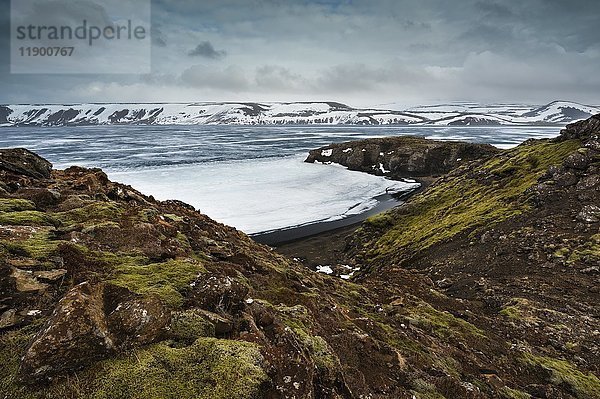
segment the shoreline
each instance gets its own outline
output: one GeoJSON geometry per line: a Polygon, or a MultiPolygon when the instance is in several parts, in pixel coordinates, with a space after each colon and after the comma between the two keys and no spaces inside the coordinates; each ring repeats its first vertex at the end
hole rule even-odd
{"type": "Polygon", "coordinates": [[[250,238],[259,243],[275,247],[291,244],[312,238],[322,235],[327,235],[340,231],[352,231],[368,218],[375,215],[404,204],[412,196],[419,193],[429,185],[434,179],[428,177],[414,179],[421,185],[415,189],[394,194],[382,194],[373,198],[379,201],[374,207],[364,212],[355,215],[351,215],[337,220],[327,221],[320,221],[263,232],[253,234],[249,234],[250,238]]]}

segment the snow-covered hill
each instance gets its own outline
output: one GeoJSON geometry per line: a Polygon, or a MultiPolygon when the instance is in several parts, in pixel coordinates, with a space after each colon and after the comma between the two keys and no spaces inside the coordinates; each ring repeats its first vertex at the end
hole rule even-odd
{"type": "Polygon", "coordinates": [[[397,109],[391,103],[382,108],[357,109],[340,103],[330,102],[260,103],[218,103],[214,102],[194,103],[114,104],[28,104],[0,106],[0,126],[15,126],[19,125],[46,126],[115,124],[179,124],[183,125],[208,124],[272,125],[285,124],[364,125],[440,125],[444,126],[463,125],[516,125],[565,124],[600,113],[600,107],[589,106],[571,102],[557,101],[540,107],[513,104],[482,105],[470,103],[464,103],[417,107],[406,110],[397,109]]]}

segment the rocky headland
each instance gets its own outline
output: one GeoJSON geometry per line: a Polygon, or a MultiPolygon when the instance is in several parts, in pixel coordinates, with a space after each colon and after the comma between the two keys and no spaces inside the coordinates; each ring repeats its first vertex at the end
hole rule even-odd
{"type": "Polygon", "coordinates": [[[178,201],[156,201],[130,187],[110,181],[101,170],[75,167],[55,171],[47,161],[24,149],[0,150],[0,398],[557,398],[595,399],[600,397],[600,148],[600,116],[570,125],[554,140],[531,140],[511,150],[458,146],[455,150],[438,152],[434,144],[415,159],[407,152],[395,157],[383,143],[330,146],[311,154],[317,162],[366,150],[354,165],[374,174],[379,163],[397,177],[442,174],[432,185],[400,207],[368,219],[351,237],[338,262],[358,271],[350,281],[317,273],[178,201]]]}
{"type": "Polygon", "coordinates": [[[378,138],[332,144],[310,151],[305,162],[336,163],[347,167],[348,169],[396,179],[409,178],[435,178],[471,161],[497,154],[500,150],[490,145],[484,144],[478,144],[456,141],[447,141],[429,140],[421,137],[411,136],[378,138]]]}

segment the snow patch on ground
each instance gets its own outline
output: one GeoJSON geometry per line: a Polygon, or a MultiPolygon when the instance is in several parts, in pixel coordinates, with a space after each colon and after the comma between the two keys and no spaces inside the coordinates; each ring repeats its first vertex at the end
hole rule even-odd
{"type": "Polygon", "coordinates": [[[328,265],[319,265],[315,268],[317,272],[326,274],[331,275],[333,272],[332,268],[328,265]]]}

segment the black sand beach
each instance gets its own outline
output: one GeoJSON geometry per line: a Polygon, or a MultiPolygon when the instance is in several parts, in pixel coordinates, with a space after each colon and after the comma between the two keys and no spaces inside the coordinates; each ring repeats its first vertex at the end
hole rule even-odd
{"type": "Polygon", "coordinates": [[[323,233],[359,224],[369,217],[385,211],[403,203],[403,201],[395,198],[389,194],[384,194],[379,196],[375,197],[378,201],[377,205],[373,208],[363,213],[349,216],[338,220],[317,222],[281,229],[251,235],[252,239],[257,242],[273,246],[277,246],[323,233]]]}
{"type": "Polygon", "coordinates": [[[385,194],[376,197],[379,201],[378,205],[366,212],[339,220],[326,222],[317,222],[289,228],[251,235],[252,240],[274,247],[277,252],[292,258],[298,259],[306,266],[313,269],[318,265],[327,265],[340,260],[343,254],[347,239],[361,224],[367,218],[395,207],[400,206],[409,198],[425,189],[435,178],[418,178],[420,185],[417,189],[393,195],[385,194]]]}
{"type": "Polygon", "coordinates": [[[329,221],[318,221],[301,225],[259,233],[251,234],[250,237],[257,242],[273,246],[278,246],[298,240],[310,237],[324,233],[358,225],[367,218],[385,211],[400,205],[405,202],[408,198],[418,192],[423,188],[424,184],[421,181],[421,186],[415,189],[392,194],[384,194],[374,197],[378,202],[376,206],[363,213],[349,216],[341,219],[329,221]]]}

